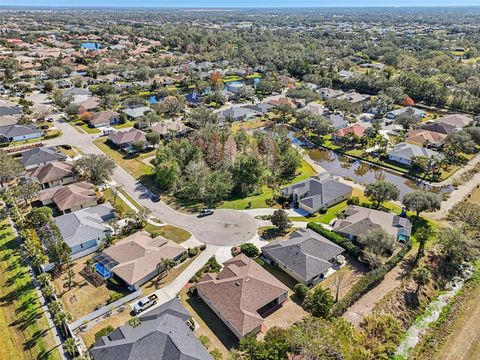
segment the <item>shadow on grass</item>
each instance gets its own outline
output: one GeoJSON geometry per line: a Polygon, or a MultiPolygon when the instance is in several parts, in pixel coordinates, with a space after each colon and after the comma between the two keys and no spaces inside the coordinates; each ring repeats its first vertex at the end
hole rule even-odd
{"type": "Polygon", "coordinates": [[[45,329],[41,330],[37,330],[32,336],[32,337],[25,342],[24,341],[23,347],[25,351],[28,350],[32,349],[36,345],[38,340],[41,338],[46,336],[49,330],[48,329],[45,329]]]}
{"type": "Polygon", "coordinates": [[[187,303],[191,306],[201,319],[207,324],[210,329],[222,343],[227,349],[238,347],[239,341],[236,337],[231,331],[223,322],[208,306],[199,296],[192,296],[187,299],[187,303]]]}

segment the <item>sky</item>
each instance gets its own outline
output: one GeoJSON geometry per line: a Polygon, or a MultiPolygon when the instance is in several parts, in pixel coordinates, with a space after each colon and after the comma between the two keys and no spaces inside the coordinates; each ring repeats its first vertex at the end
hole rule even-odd
{"type": "Polygon", "coordinates": [[[439,6],[480,6],[480,0],[138,0],[134,1],[130,0],[84,0],[80,1],[76,0],[0,0],[0,5],[5,6],[23,6],[52,7],[136,7],[176,7],[213,8],[218,7],[222,8],[231,7],[235,8],[272,7],[380,7],[439,6]]]}

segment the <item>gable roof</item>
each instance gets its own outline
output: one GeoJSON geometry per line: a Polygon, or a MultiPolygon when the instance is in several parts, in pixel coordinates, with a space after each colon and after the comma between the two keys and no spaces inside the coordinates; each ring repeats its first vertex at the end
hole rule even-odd
{"type": "Polygon", "coordinates": [[[331,260],[342,253],[344,249],[317,233],[309,229],[299,229],[290,234],[289,239],[274,241],[262,248],[263,252],[269,255],[295,273],[306,282],[325,272],[332,267],[331,260]]]}
{"type": "Polygon", "coordinates": [[[115,117],[118,117],[119,114],[117,112],[109,110],[104,110],[106,111],[101,111],[94,114],[92,118],[89,122],[93,125],[103,124],[106,123],[110,123],[111,119],[115,117]]]}
{"type": "Polygon", "coordinates": [[[136,141],[146,141],[146,137],[144,132],[141,131],[134,128],[130,129],[130,130],[122,132],[114,132],[109,134],[108,139],[114,143],[118,145],[120,145],[128,143],[132,143],[136,141]]]}
{"type": "Polygon", "coordinates": [[[135,327],[127,325],[119,327],[107,337],[100,338],[93,346],[90,352],[94,360],[213,360],[206,349],[187,326],[186,322],[191,316],[176,298],[148,312],[148,314],[140,317],[141,323],[135,327]]]}
{"type": "Polygon", "coordinates": [[[35,148],[25,151],[20,154],[22,154],[21,163],[25,166],[29,166],[41,164],[55,161],[60,160],[64,160],[67,158],[64,154],[57,152],[55,148],[43,147],[38,147],[40,148],[35,148]]]}
{"type": "Polygon", "coordinates": [[[242,337],[258,327],[263,323],[263,319],[257,311],[261,308],[277,298],[289,290],[281,282],[254,261],[243,254],[241,254],[224,263],[224,268],[220,273],[216,274],[209,273],[204,275],[202,279],[196,285],[197,289],[221,315],[235,330],[242,337]]]}
{"type": "Polygon", "coordinates": [[[55,161],[50,163],[41,165],[38,167],[28,172],[28,176],[34,177],[38,180],[40,184],[48,183],[53,181],[57,181],[62,179],[73,175],[73,166],[72,164],[60,161],[55,161]]]}
{"type": "Polygon", "coordinates": [[[106,232],[110,230],[109,227],[104,224],[104,219],[113,218],[114,216],[114,210],[111,204],[107,202],[103,204],[69,213],[55,218],[55,221],[66,243],[71,247],[81,244],[87,241],[99,238],[103,238],[106,232]]]}
{"type": "Polygon", "coordinates": [[[145,106],[141,106],[141,107],[132,108],[128,108],[121,111],[123,112],[129,116],[135,119],[141,117],[145,115],[145,113],[151,110],[149,107],[145,106]]]}
{"type": "Polygon", "coordinates": [[[392,149],[387,152],[389,156],[395,156],[406,160],[410,160],[413,156],[436,157],[440,159],[444,157],[443,155],[436,151],[423,147],[413,144],[403,142],[398,144],[392,149]]]}
{"type": "Polygon", "coordinates": [[[129,284],[134,284],[156,270],[158,264],[164,259],[173,259],[185,252],[185,248],[178,244],[159,235],[153,239],[147,231],[141,231],[131,235],[101,252],[117,262],[110,270],[129,284]]]}
{"type": "Polygon", "coordinates": [[[64,186],[46,189],[39,192],[38,197],[40,201],[51,199],[61,211],[67,210],[73,207],[83,205],[97,199],[94,189],[94,185],[84,182],[78,182],[80,183],[75,183],[64,186]]]}
{"type": "Polygon", "coordinates": [[[19,136],[24,136],[36,134],[40,134],[40,136],[43,132],[43,131],[34,126],[21,125],[15,124],[10,125],[0,126],[0,135],[2,135],[6,137],[7,138],[13,138],[19,136]]]}
{"type": "Polygon", "coordinates": [[[392,235],[396,238],[400,235],[410,236],[412,227],[411,222],[407,219],[388,212],[367,208],[355,205],[350,205],[345,212],[345,219],[340,219],[335,222],[333,229],[335,231],[354,236],[358,236],[365,233],[373,228],[381,227],[388,233],[392,235]]]}

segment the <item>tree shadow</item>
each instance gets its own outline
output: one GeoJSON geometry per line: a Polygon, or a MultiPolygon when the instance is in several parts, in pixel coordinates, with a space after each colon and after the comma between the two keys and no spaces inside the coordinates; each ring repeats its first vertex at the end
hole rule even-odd
{"type": "Polygon", "coordinates": [[[25,351],[28,350],[32,349],[36,344],[38,340],[42,337],[46,336],[47,332],[48,334],[48,329],[44,329],[42,330],[37,330],[32,336],[32,337],[25,342],[24,341],[23,347],[25,351]]]}

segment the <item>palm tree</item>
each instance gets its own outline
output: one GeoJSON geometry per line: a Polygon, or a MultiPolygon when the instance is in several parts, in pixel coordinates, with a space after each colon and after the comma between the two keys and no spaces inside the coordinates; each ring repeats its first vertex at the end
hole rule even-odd
{"type": "Polygon", "coordinates": [[[63,331],[65,336],[68,336],[68,332],[67,325],[66,323],[72,321],[73,319],[72,315],[67,312],[61,311],[56,314],[56,315],[53,320],[55,325],[56,325],[62,328],[62,332],[63,331]]]}
{"type": "Polygon", "coordinates": [[[167,259],[161,258],[160,262],[157,265],[156,270],[158,275],[156,283],[156,287],[159,287],[159,283],[161,279],[160,276],[164,271],[166,272],[166,276],[168,276],[169,272],[170,269],[174,267],[176,263],[171,259],[167,259]]]}
{"type": "Polygon", "coordinates": [[[42,287],[41,292],[42,290],[43,295],[49,300],[51,300],[56,293],[56,291],[54,287],[50,285],[45,285],[47,286],[42,287]]]}
{"type": "Polygon", "coordinates": [[[38,282],[40,283],[41,287],[44,287],[50,284],[51,279],[51,275],[48,273],[45,272],[41,274],[37,277],[38,282]]]}
{"type": "Polygon", "coordinates": [[[73,357],[74,356],[77,354],[77,343],[75,339],[73,338],[69,338],[67,339],[66,339],[62,346],[65,351],[66,352],[73,357]]]}
{"type": "Polygon", "coordinates": [[[138,317],[136,316],[127,321],[127,323],[129,326],[136,327],[140,325],[141,323],[141,319],[138,317]]]}
{"type": "Polygon", "coordinates": [[[429,282],[431,274],[429,270],[426,267],[422,266],[418,266],[412,273],[412,275],[414,280],[417,284],[417,288],[415,292],[416,296],[417,295],[421,287],[425,285],[429,282]]]}

